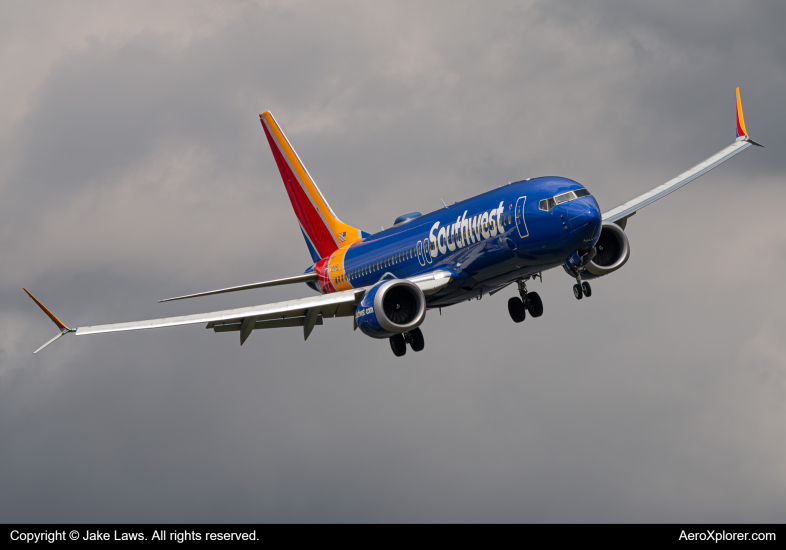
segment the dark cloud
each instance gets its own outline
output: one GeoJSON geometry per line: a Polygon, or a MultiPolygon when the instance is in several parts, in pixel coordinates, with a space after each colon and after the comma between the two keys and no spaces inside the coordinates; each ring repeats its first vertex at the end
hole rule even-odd
{"type": "Polygon", "coordinates": [[[0,111],[3,165],[0,169],[0,250],[4,259],[0,295],[0,483],[0,516],[10,521],[779,521],[784,492],[784,334],[778,276],[786,266],[779,205],[786,196],[779,150],[784,52],[782,4],[595,2],[571,3],[330,4],[251,3],[174,5],[162,17],[150,6],[131,4],[114,14],[101,3],[72,8],[85,23],[66,34],[43,14],[16,8],[25,28],[0,23],[0,65],[17,53],[30,63],[8,65],[25,101],[0,111]],[[271,108],[340,217],[372,232],[405,211],[427,211],[518,178],[555,173],[586,182],[606,210],[666,180],[732,142],[734,86],[742,86],[749,131],[768,148],[746,152],[678,193],[640,212],[627,226],[634,250],[626,268],[595,283],[593,299],[576,302],[563,272],[548,272],[538,289],[547,307],[544,317],[514,326],[504,307],[510,292],[427,315],[425,352],[395,359],[386,345],[352,331],[349,320],[328,321],[304,344],[298,329],[254,333],[241,349],[235,336],[195,327],[61,340],[39,355],[30,354],[55,330],[20,290],[24,284],[67,322],[76,326],[234,307],[302,295],[303,288],[268,289],[175,304],[155,304],[158,298],[302,272],[310,261],[258,120],[259,111],[271,108]],[[48,67],[34,79],[30,67],[48,67]]]}

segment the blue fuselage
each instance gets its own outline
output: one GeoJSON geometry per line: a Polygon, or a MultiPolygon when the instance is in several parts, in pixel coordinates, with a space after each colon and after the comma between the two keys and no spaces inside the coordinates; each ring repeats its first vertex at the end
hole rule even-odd
{"type": "Polygon", "coordinates": [[[428,307],[441,307],[482,295],[508,282],[560,266],[577,251],[593,248],[599,237],[601,229],[601,213],[595,198],[588,195],[545,209],[541,202],[584,187],[575,181],[559,177],[542,177],[512,183],[413,219],[353,243],[343,257],[342,276],[351,287],[365,287],[384,279],[409,277],[437,269],[443,269],[453,274],[451,284],[437,294],[428,297],[428,307]]]}

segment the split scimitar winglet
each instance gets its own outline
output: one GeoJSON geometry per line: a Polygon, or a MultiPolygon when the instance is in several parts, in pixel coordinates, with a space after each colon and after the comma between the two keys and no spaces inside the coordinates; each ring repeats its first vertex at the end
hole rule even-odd
{"type": "Polygon", "coordinates": [[[76,329],[69,328],[63,323],[47,308],[26,289],[23,286],[23,289],[27,294],[39,307],[53,322],[61,332],[59,334],[48,341],[32,353],[37,353],[66,334],[76,332],[76,329]]]}

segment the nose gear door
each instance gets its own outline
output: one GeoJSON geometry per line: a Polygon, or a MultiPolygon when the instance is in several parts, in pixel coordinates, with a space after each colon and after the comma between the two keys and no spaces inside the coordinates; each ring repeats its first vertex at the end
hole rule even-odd
{"type": "Polygon", "coordinates": [[[519,235],[522,239],[529,237],[528,230],[524,218],[524,208],[526,201],[526,196],[518,198],[516,203],[515,214],[515,221],[519,235]]]}

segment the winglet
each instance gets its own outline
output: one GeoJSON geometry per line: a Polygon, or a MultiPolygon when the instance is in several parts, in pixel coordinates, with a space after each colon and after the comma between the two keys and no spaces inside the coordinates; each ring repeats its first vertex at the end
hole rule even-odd
{"type": "Polygon", "coordinates": [[[763,147],[762,145],[754,141],[748,136],[745,124],[739,86],[736,89],[736,132],[738,141],[747,141],[756,146],[763,147]]]}
{"type": "Polygon", "coordinates": [[[50,340],[35,351],[33,353],[37,353],[53,342],[66,334],[73,332],[76,332],[76,329],[72,329],[68,327],[63,323],[47,308],[26,289],[23,286],[23,289],[28,295],[39,307],[56,325],[61,332],[60,334],[50,340]]]}

